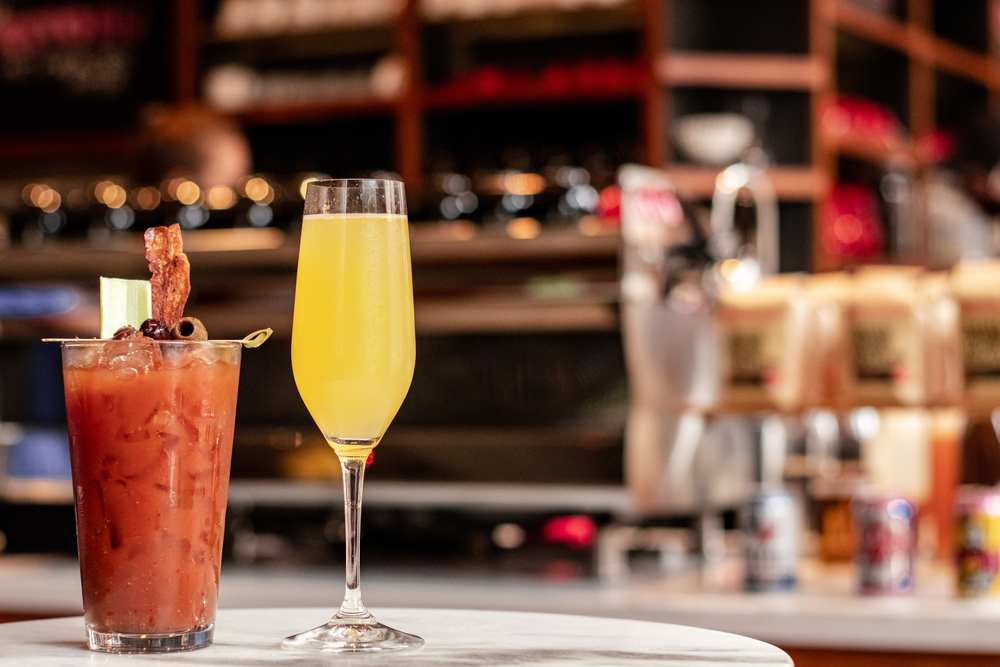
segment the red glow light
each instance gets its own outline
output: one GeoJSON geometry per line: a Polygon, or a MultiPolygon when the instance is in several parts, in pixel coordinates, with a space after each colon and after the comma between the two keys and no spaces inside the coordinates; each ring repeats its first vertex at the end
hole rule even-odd
{"type": "Polygon", "coordinates": [[[846,246],[857,242],[861,237],[863,233],[863,226],[860,220],[855,215],[845,214],[838,216],[834,222],[834,234],[839,242],[846,246]]]}
{"type": "Polygon", "coordinates": [[[604,188],[600,193],[597,209],[597,214],[603,219],[617,223],[620,223],[621,190],[615,185],[604,188]]]}
{"type": "Polygon", "coordinates": [[[586,548],[593,544],[596,534],[596,526],[590,517],[580,515],[551,518],[543,527],[543,537],[546,542],[555,543],[562,543],[574,548],[586,548]]]}

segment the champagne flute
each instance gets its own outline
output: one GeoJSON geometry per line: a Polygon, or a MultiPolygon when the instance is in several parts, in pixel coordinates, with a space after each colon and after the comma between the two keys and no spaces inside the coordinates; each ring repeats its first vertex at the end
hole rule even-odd
{"type": "Polygon", "coordinates": [[[307,186],[295,293],[291,355],[295,383],[307,408],[341,462],[345,497],[346,558],[346,594],[340,610],[326,624],[283,640],[284,648],[350,652],[398,650],[423,646],[422,638],[381,625],[362,603],[359,580],[360,515],[363,478],[366,461],[400,407],[411,382],[415,358],[412,286],[405,194],[402,182],[370,179],[342,179],[310,182],[307,186]]]}

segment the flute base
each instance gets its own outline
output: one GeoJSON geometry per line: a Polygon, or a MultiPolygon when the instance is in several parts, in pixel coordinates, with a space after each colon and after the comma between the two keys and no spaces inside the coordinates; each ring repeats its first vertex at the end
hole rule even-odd
{"type": "Polygon", "coordinates": [[[344,618],[336,616],[327,623],[311,630],[288,637],[283,640],[281,646],[286,649],[331,652],[386,652],[418,648],[424,645],[424,640],[417,636],[393,629],[375,620],[369,613],[364,617],[350,617],[344,618]]]}

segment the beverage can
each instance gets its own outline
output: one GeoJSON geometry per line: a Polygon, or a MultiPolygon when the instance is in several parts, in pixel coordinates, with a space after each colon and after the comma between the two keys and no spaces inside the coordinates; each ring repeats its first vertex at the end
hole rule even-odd
{"type": "Polygon", "coordinates": [[[747,590],[758,592],[770,592],[790,590],[795,586],[799,552],[799,536],[800,528],[798,515],[793,498],[786,490],[774,490],[761,493],[750,500],[746,507],[744,520],[745,558],[746,571],[745,582],[747,590]]]}
{"type": "Polygon", "coordinates": [[[818,477],[812,481],[810,490],[813,500],[813,518],[817,532],[818,560],[827,563],[851,563],[856,550],[856,532],[853,527],[851,500],[863,489],[864,479],[858,476],[844,476],[833,478],[818,477]]]}
{"type": "Polygon", "coordinates": [[[1000,593],[1000,509],[1000,491],[994,488],[966,486],[960,488],[957,494],[955,506],[954,550],[955,556],[957,594],[962,597],[983,597],[994,596],[1000,593]]]}
{"type": "Polygon", "coordinates": [[[895,496],[877,497],[858,497],[852,501],[852,513],[857,536],[856,561],[859,593],[873,595],[902,594],[912,590],[914,583],[914,565],[917,540],[917,512],[914,504],[904,497],[895,496]]]}

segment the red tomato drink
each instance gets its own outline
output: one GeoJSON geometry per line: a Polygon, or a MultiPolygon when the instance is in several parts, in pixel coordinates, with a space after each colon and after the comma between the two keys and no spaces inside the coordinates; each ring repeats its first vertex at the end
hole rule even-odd
{"type": "Polygon", "coordinates": [[[117,652],[184,650],[211,644],[215,618],[238,387],[241,348],[240,343],[159,341],[141,338],[118,341],[75,341],[63,343],[63,365],[85,621],[92,649],[117,652]]]}

